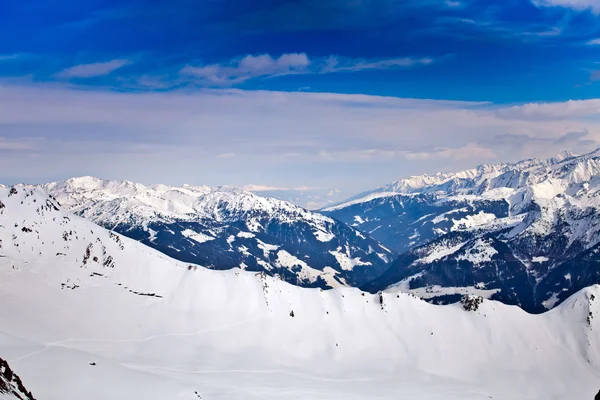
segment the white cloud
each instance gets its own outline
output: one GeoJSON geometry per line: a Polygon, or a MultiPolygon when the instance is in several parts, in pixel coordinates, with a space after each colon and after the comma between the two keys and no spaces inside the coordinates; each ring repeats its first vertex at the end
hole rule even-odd
{"type": "Polygon", "coordinates": [[[54,76],[61,79],[80,78],[88,78],[108,75],[109,74],[116,70],[132,63],[130,60],[122,59],[114,59],[109,61],[103,62],[76,65],[65,69],[54,76]]]}
{"type": "Polygon", "coordinates": [[[0,125],[9,126],[0,142],[3,153],[0,159],[0,182],[20,180],[37,182],[88,174],[114,179],[129,179],[149,183],[240,185],[255,182],[278,188],[311,187],[340,187],[358,191],[408,175],[461,169],[484,163],[550,156],[562,150],[571,150],[579,153],[594,149],[600,141],[600,100],[529,104],[512,106],[465,102],[421,100],[377,96],[322,93],[251,91],[227,89],[204,89],[193,92],[188,91],[119,93],[104,91],[81,91],[54,85],[12,86],[0,85],[0,125]]]}
{"type": "Polygon", "coordinates": [[[403,157],[409,160],[429,160],[437,158],[445,158],[453,160],[484,159],[492,159],[498,156],[492,149],[473,143],[469,143],[464,146],[456,148],[435,148],[427,152],[417,152],[407,151],[402,153],[403,157]]]}
{"type": "Polygon", "coordinates": [[[598,115],[600,114],[600,99],[593,99],[591,100],[570,100],[566,102],[550,103],[532,103],[504,108],[498,109],[497,114],[504,118],[539,120],[550,120],[576,118],[598,115]]]}
{"type": "Polygon", "coordinates": [[[186,66],[180,71],[184,75],[193,76],[210,84],[225,85],[238,83],[255,77],[285,75],[307,72],[310,61],[305,53],[282,54],[279,58],[274,59],[270,55],[266,54],[256,56],[248,55],[244,57],[235,59],[226,64],[213,64],[202,66],[186,66]]]}
{"type": "Polygon", "coordinates": [[[8,140],[4,137],[0,137],[0,151],[22,151],[31,150],[35,148],[29,143],[25,141],[12,140],[8,140]]]}
{"type": "Polygon", "coordinates": [[[587,42],[588,45],[600,45],[600,38],[596,38],[598,39],[594,39],[587,42]]]}
{"type": "Polygon", "coordinates": [[[315,73],[329,73],[349,71],[354,72],[364,70],[383,70],[395,68],[404,68],[416,66],[422,66],[431,64],[434,60],[431,58],[414,58],[408,57],[373,60],[363,59],[353,59],[331,56],[323,63],[315,68],[315,73]]]}
{"type": "Polygon", "coordinates": [[[217,158],[231,158],[236,156],[236,153],[221,153],[216,155],[217,158]]]}
{"type": "Polygon", "coordinates": [[[310,58],[304,53],[289,53],[275,58],[268,54],[264,54],[256,56],[250,55],[235,58],[225,63],[211,64],[196,66],[188,65],[181,69],[180,73],[185,77],[191,77],[207,85],[220,86],[237,84],[253,78],[262,77],[272,77],[297,74],[320,74],[340,72],[355,72],[365,70],[379,70],[420,66],[431,64],[434,60],[430,58],[413,58],[409,57],[380,59],[354,59],[336,56],[310,58]]]}
{"type": "Polygon", "coordinates": [[[579,11],[589,10],[595,13],[600,13],[600,1],[596,0],[531,0],[537,7],[557,7],[570,8],[579,11]]]}

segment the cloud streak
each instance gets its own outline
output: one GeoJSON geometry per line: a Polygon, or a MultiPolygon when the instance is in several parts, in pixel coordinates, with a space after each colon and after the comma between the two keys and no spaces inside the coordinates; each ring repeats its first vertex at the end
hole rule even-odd
{"type": "Polygon", "coordinates": [[[600,141],[600,113],[599,100],[506,106],[486,103],[422,100],[377,96],[298,92],[247,91],[232,89],[204,89],[196,91],[138,92],[83,91],[54,85],[14,86],[0,84],[0,126],[4,139],[0,139],[0,182],[8,183],[20,180],[38,182],[85,174],[152,183],[160,182],[178,184],[242,185],[258,181],[272,187],[343,186],[354,192],[408,175],[469,168],[476,164],[551,156],[565,149],[582,152],[595,149],[600,141]]]}
{"type": "Polygon", "coordinates": [[[254,55],[248,55],[236,58],[224,63],[201,65],[188,65],[179,70],[182,76],[195,79],[200,83],[217,86],[234,85],[255,78],[263,77],[267,78],[287,75],[310,74],[325,74],[343,72],[356,72],[368,70],[379,70],[398,69],[429,65],[434,62],[433,58],[426,57],[420,58],[405,57],[401,58],[371,59],[357,59],[335,56],[311,58],[305,53],[287,53],[275,58],[268,54],[254,55]]]}
{"type": "Polygon", "coordinates": [[[578,11],[582,11],[589,10],[596,14],[600,13],[600,2],[597,0],[532,0],[535,5],[539,7],[555,7],[570,8],[578,11]]]}
{"type": "Polygon", "coordinates": [[[104,76],[108,75],[121,68],[132,63],[132,61],[125,59],[114,59],[109,61],[86,64],[80,64],[65,69],[56,74],[55,77],[61,79],[84,78],[90,78],[104,76]]]}

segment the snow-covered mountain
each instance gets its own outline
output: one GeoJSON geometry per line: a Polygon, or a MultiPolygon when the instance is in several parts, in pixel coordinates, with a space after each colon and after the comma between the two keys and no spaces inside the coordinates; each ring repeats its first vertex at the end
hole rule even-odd
{"type": "Polygon", "coordinates": [[[328,288],[343,285],[362,285],[380,275],[396,255],[369,237],[333,219],[281,200],[263,197],[239,188],[227,187],[216,188],[191,186],[173,187],[162,185],[148,186],[126,181],[106,181],[90,177],[83,177],[41,186],[69,210],[105,227],[140,241],[166,254],[183,261],[200,264],[216,269],[240,268],[279,276],[292,283],[303,286],[328,288]]]}
{"type": "Polygon", "coordinates": [[[510,304],[517,304],[530,311],[542,311],[553,307],[581,288],[600,282],[599,252],[600,246],[600,150],[579,157],[566,152],[547,160],[531,159],[512,164],[483,165],[473,169],[451,174],[424,175],[395,182],[363,196],[324,210],[325,214],[361,229],[392,249],[403,253],[384,275],[367,286],[371,290],[377,291],[394,284],[438,301],[456,300],[458,293],[473,292],[482,293],[510,304]]]}
{"type": "Polygon", "coordinates": [[[532,316],[519,308],[466,296],[462,304],[436,306],[394,290],[371,295],[350,287],[326,291],[298,287],[264,274],[240,270],[216,271],[177,261],[146,246],[64,211],[56,200],[35,187],[0,188],[0,356],[7,360],[40,400],[203,399],[207,400],[382,399],[412,398],[461,400],[592,399],[600,386],[600,286],[583,289],[550,312],[532,316]]]}

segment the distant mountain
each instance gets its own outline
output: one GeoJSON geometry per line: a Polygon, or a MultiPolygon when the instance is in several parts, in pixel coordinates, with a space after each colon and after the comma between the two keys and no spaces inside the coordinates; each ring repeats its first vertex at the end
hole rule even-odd
{"type": "Polygon", "coordinates": [[[333,219],[280,200],[260,196],[242,189],[229,187],[212,188],[204,186],[171,187],[163,185],[148,186],[126,181],[105,181],[89,176],[40,186],[69,210],[105,227],[142,242],[179,260],[203,265],[216,269],[228,269],[238,267],[252,271],[261,271],[300,286],[328,288],[343,285],[361,285],[379,276],[396,255],[368,236],[333,219]]]}
{"type": "Polygon", "coordinates": [[[567,152],[546,160],[531,159],[511,164],[486,165],[453,174],[426,175],[398,181],[339,205],[323,210],[324,214],[348,223],[370,235],[392,249],[402,253],[386,273],[365,287],[375,292],[394,284],[435,301],[455,301],[460,294],[477,293],[537,312],[552,308],[581,288],[600,282],[600,151],[596,151],[579,157],[567,152]]]}
{"type": "Polygon", "coordinates": [[[282,188],[257,185],[246,185],[243,189],[261,196],[273,198],[289,202],[310,210],[315,210],[337,203],[343,199],[340,190],[335,189],[303,187],[297,188],[282,188]]]}

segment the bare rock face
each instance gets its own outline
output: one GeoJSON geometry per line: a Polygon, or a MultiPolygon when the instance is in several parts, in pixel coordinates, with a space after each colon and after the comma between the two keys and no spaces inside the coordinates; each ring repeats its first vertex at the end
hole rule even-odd
{"type": "Polygon", "coordinates": [[[31,392],[26,389],[18,375],[15,374],[8,364],[8,362],[0,358],[0,394],[5,394],[9,396],[8,398],[12,398],[20,400],[35,400],[31,392]]]}

